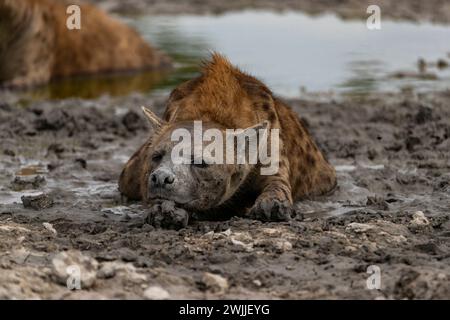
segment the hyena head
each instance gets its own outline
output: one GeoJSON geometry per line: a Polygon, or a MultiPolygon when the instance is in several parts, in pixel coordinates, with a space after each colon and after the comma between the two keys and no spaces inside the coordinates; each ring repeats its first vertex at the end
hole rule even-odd
{"type": "Polygon", "coordinates": [[[211,122],[188,121],[171,123],[166,123],[160,119],[148,109],[143,108],[144,113],[149,120],[153,128],[153,132],[146,146],[141,184],[141,193],[146,202],[155,202],[169,200],[173,201],[181,207],[194,211],[204,211],[218,206],[230,199],[242,185],[257,165],[249,160],[251,149],[248,145],[253,133],[268,129],[267,122],[242,130],[236,130],[232,133],[219,125],[211,122]],[[227,139],[234,139],[235,143],[231,147],[227,147],[227,139]],[[237,160],[238,155],[244,152],[245,161],[237,160]],[[244,140],[244,144],[238,145],[239,138],[244,140]],[[229,156],[230,149],[233,154],[229,156]]]}

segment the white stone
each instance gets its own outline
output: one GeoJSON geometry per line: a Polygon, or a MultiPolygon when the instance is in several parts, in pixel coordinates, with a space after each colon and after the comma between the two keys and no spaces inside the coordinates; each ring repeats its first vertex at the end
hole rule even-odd
{"type": "Polygon", "coordinates": [[[228,237],[229,236],[230,236],[232,232],[231,233],[231,229],[228,229],[220,233],[228,237]]]}
{"type": "Polygon", "coordinates": [[[247,244],[239,240],[237,240],[232,237],[231,236],[230,240],[232,244],[243,248],[245,251],[249,252],[253,250],[253,246],[250,242],[250,244],[247,244]]]}
{"type": "Polygon", "coordinates": [[[57,235],[57,233],[56,229],[54,229],[53,225],[47,222],[44,222],[43,224],[44,228],[52,233],[52,234],[57,235]]]}
{"type": "Polygon", "coordinates": [[[153,300],[166,300],[170,298],[170,295],[168,291],[164,289],[159,286],[150,286],[152,287],[148,287],[144,292],[144,296],[146,299],[153,300]]]}
{"type": "Polygon", "coordinates": [[[209,272],[205,272],[203,276],[203,282],[210,291],[215,292],[223,292],[228,289],[228,280],[223,277],[219,275],[210,273],[209,272]]]}
{"type": "Polygon", "coordinates": [[[260,287],[262,284],[260,280],[256,279],[257,280],[253,280],[253,283],[258,287],[260,287]]]}
{"type": "Polygon", "coordinates": [[[429,220],[426,217],[422,211],[417,211],[413,214],[413,218],[411,222],[411,223],[416,225],[417,226],[426,226],[430,224],[429,220]]]}
{"type": "Polygon", "coordinates": [[[275,246],[276,250],[280,252],[284,252],[292,250],[293,246],[291,245],[293,244],[288,241],[285,240],[275,241],[275,246]]]}
{"type": "Polygon", "coordinates": [[[349,224],[346,227],[346,231],[351,231],[357,233],[364,233],[374,229],[375,228],[373,225],[354,222],[349,224]]]}

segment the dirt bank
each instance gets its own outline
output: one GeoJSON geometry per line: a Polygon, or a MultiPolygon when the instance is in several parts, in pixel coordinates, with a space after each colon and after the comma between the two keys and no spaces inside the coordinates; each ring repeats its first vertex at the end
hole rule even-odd
{"type": "Polygon", "coordinates": [[[450,298],[450,176],[449,172],[450,140],[450,93],[379,95],[357,100],[351,98],[288,101],[305,119],[314,135],[338,170],[339,187],[335,194],[327,198],[298,203],[297,218],[287,223],[264,223],[238,218],[227,221],[198,221],[179,231],[157,230],[142,221],[145,209],[139,204],[121,204],[116,183],[122,165],[146,136],[146,124],[138,110],[145,103],[161,114],[165,99],[136,95],[119,98],[79,99],[25,103],[5,91],[0,97],[0,298],[256,298],[413,298],[450,298]],[[82,290],[69,291],[66,286],[67,266],[80,267],[82,290]],[[381,290],[367,290],[367,267],[377,265],[381,271],[381,290]],[[37,196],[43,193],[46,197],[24,198],[25,208],[20,197],[37,196]]]}
{"type": "Polygon", "coordinates": [[[229,11],[235,11],[245,9],[259,9],[281,11],[286,11],[290,10],[301,11],[313,15],[327,13],[334,13],[343,18],[348,19],[367,19],[368,15],[366,12],[368,5],[379,5],[381,9],[382,18],[393,20],[422,21],[429,21],[439,23],[450,23],[450,4],[444,0],[430,0],[426,1],[414,0],[399,0],[395,1],[385,0],[373,0],[369,1],[359,0],[329,0],[325,1],[303,0],[231,0],[227,1],[215,0],[198,1],[192,0],[167,0],[163,1],[149,0],[132,0],[128,1],[112,0],[89,0],[92,2],[111,12],[131,14],[140,14],[144,13],[153,14],[220,14],[229,11]]]}

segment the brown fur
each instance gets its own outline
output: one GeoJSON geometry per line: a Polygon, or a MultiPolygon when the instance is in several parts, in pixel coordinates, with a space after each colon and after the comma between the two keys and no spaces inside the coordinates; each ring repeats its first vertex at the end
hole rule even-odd
{"type": "Polygon", "coordinates": [[[166,67],[170,65],[170,59],[150,46],[132,29],[120,22],[110,17],[104,12],[89,4],[79,3],[81,10],[81,30],[69,30],[66,25],[66,21],[69,16],[66,12],[67,6],[78,1],[38,0],[0,0],[0,84],[17,87],[41,84],[47,82],[52,79],[76,75],[116,71],[125,71],[166,67]]]}
{"type": "MultiPolygon", "coordinates": [[[[204,65],[202,75],[179,86],[171,93],[164,117],[169,126],[163,126],[161,130],[170,130],[170,125],[195,120],[216,124],[218,128],[246,128],[267,120],[270,122],[270,128],[280,128],[280,165],[278,173],[272,176],[250,175],[247,180],[252,179],[250,183],[242,185],[253,190],[250,193],[256,196],[256,205],[275,201],[292,204],[293,200],[297,200],[326,193],[333,189],[336,184],[335,170],[327,161],[313,140],[303,123],[289,107],[273,95],[269,89],[257,79],[242,72],[233,66],[222,56],[214,54],[210,63],[204,65]]],[[[159,137],[159,133],[153,135],[130,159],[122,173],[119,185],[122,193],[133,199],[146,199],[148,173],[151,171],[147,155],[152,145],[152,138],[159,137]]],[[[239,194],[229,200],[241,206],[248,201],[243,197],[249,195],[240,188],[239,194]]]]}

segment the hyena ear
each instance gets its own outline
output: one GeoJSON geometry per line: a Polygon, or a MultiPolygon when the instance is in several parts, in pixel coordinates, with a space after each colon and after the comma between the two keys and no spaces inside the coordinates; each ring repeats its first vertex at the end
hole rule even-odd
{"type": "Polygon", "coordinates": [[[270,122],[268,120],[264,120],[264,121],[253,126],[246,129],[246,130],[252,128],[255,130],[259,130],[270,129],[270,122]]]}
{"type": "Polygon", "coordinates": [[[141,108],[144,114],[147,118],[149,121],[152,128],[153,129],[160,128],[163,124],[165,122],[156,115],[149,109],[143,106],[141,108]]]}
{"type": "Polygon", "coordinates": [[[235,133],[236,137],[242,136],[246,136],[251,137],[254,135],[258,135],[261,129],[262,130],[270,129],[270,122],[266,120],[262,122],[250,127],[240,130],[235,133]]]}

